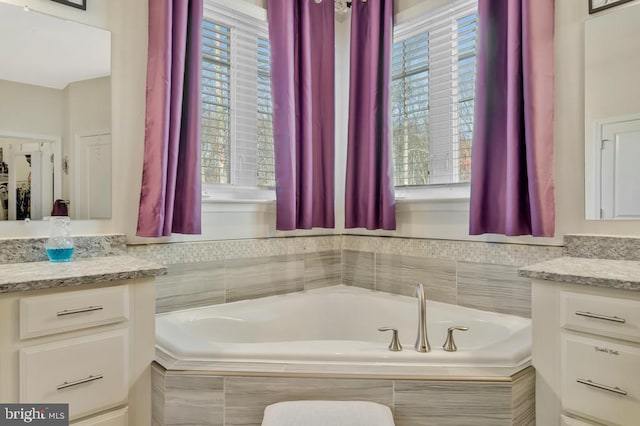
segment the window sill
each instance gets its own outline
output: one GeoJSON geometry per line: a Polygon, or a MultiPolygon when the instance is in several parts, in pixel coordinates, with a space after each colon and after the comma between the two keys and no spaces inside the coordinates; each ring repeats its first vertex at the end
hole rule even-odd
{"type": "Polygon", "coordinates": [[[469,211],[470,189],[470,184],[457,184],[455,185],[437,185],[429,187],[403,188],[396,188],[396,202],[399,211],[469,211]]]}
{"type": "Polygon", "coordinates": [[[275,209],[275,200],[238,199],[218,199],[208,198],[202,200],[202,212],[205,213],[230,212],[245,212],[249,213],[253,212],[257,213],[269,211],[275,209]]]}
{"type": "Polygon", "coordinates": [[[274,208],[275,204],[275,192],[273,189],[254,187],[222,186],[212,185],[204,188],[202,199],[202,212],[265,212],[274,208]]]}

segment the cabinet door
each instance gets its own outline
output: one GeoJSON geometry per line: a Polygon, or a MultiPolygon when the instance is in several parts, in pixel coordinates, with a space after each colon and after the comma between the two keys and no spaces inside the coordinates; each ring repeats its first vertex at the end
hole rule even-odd
{"type": "Polygon", "coordinates": [[[562,408],[569,412],[609,424],[621,426],[637,426],[640,418],[640,347],[603,340],[564,333],[561,337],[562,344],[561,383],[562,408]]]}
{"type": "Polygon", "coordinates": [[[561,418],[561,426],[597,426],[593,423],[589,423],[585,421],[577,419],[562,415],[561,418]]]}
{"type": "Polygon", "coordinates": [[[128,396],[128,329],[119,330],[20,349],[20,402],[29,402],[36,401],[44,403],[69,403],[69,415],[71,420],[125,403],[128,396]]]}
{"type": "Polygon", "coordinates": [[[119,410],[96,416],[77,422],[72,423],[71,426],[128,426],[128,408],[124,408],[119,410]]]}

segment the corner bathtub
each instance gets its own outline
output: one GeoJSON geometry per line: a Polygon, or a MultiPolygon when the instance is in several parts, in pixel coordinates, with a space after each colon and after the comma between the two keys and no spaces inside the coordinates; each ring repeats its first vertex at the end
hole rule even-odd
{"type": "Polygon", "coordinates": [[[156,359],[165,369],[268,374],[316,374],[400,377],[508,377],[530,365],[531,339],[531,320],[519,317],[482,311],[433,301],[427,301],[428,336],[433,351],[419,354],[413,347],[417,331],[418,299],[346,286],[335,286],[326,288],[192,309],[156,315],[156,359]],[[468,332],[454,332],[458,352],[445,352],[442,348],[447,329],[452,326],[469,326],[468,332]],[[376,331],[381,326],[397,327],[404,350],[400,352],[388,351],[392,333],[376,331]]]}

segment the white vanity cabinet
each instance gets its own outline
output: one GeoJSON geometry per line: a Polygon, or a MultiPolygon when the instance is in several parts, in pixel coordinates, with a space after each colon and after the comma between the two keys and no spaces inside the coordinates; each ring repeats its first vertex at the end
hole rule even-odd
{"type": "Polygon", "coordinates": [[[535,279],[533,283],[532,298],[533,338],[532,361],[536,371],[536,416],[540,425],[586,426],[595,425],[637,426],[640,422],[640,292],[627,290],[557,282],[535,279]]]}
{"type": "MultiPolygon", "coordinates": [[[[67,286],[0,293],[0,401],[22,403],[68,403],[71,425],[121,426],[150,424],[150,366],[154,358],[155,337],[154,326],[154,275],[137,277],[132,273],[132,278],[114,280],[88,280],[87,284],[75,282],[67,286]]],[[[53,267],[44,263],[33,263],[24,267],[53,267]]],[[[119,279],[123,274],[115,274],[119,279]]]]}

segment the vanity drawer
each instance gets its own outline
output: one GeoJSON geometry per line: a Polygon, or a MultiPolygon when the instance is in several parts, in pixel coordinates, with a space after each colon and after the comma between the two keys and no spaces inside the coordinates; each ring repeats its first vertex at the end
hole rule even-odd
{"type": "Polygon", "coordinates": [[[59,403],[69,403],[69,414],[71,419],[96,412],[125,402],[128,395],[128,330],[117,330],[112,332],[104,333],[20,349],[20,402],[59,403]]]}
{"type": "Polygon", "coordinates": [[[640,418],[640,348],[611,342],[563,333],[561,340],[561,394],[563,409],[602,421],[607,424],[637,426],[640,418]]]}
{"type": "Polygon", "coordinates": [[[640,342],[640,301],[563,291],[560,294],[560,324],[563,328],[587,332],[620,339],[640,342]]]}
{"type": "Polygon", "coordinates": [[[563,426],[596,426],[596,424],[595,423],[591,423],[581,420],[562,415],[561,417],[561,421],[560,425],[563,426]]]}
{"type": "Polygon", "coordinates": [[[72,423],[71,426],[128,426],[128,411],[127,407],[122,409],[118,410],[77,422],[72,423]]]}
{"type": "Polygon", "coordinates": [[[70,331],[127,320],[129,308],[128,303],[128,285],[116,286],[66,292],[40,296],[25,297],[20,299],[20,338],[24,339],[70,331]]]}

